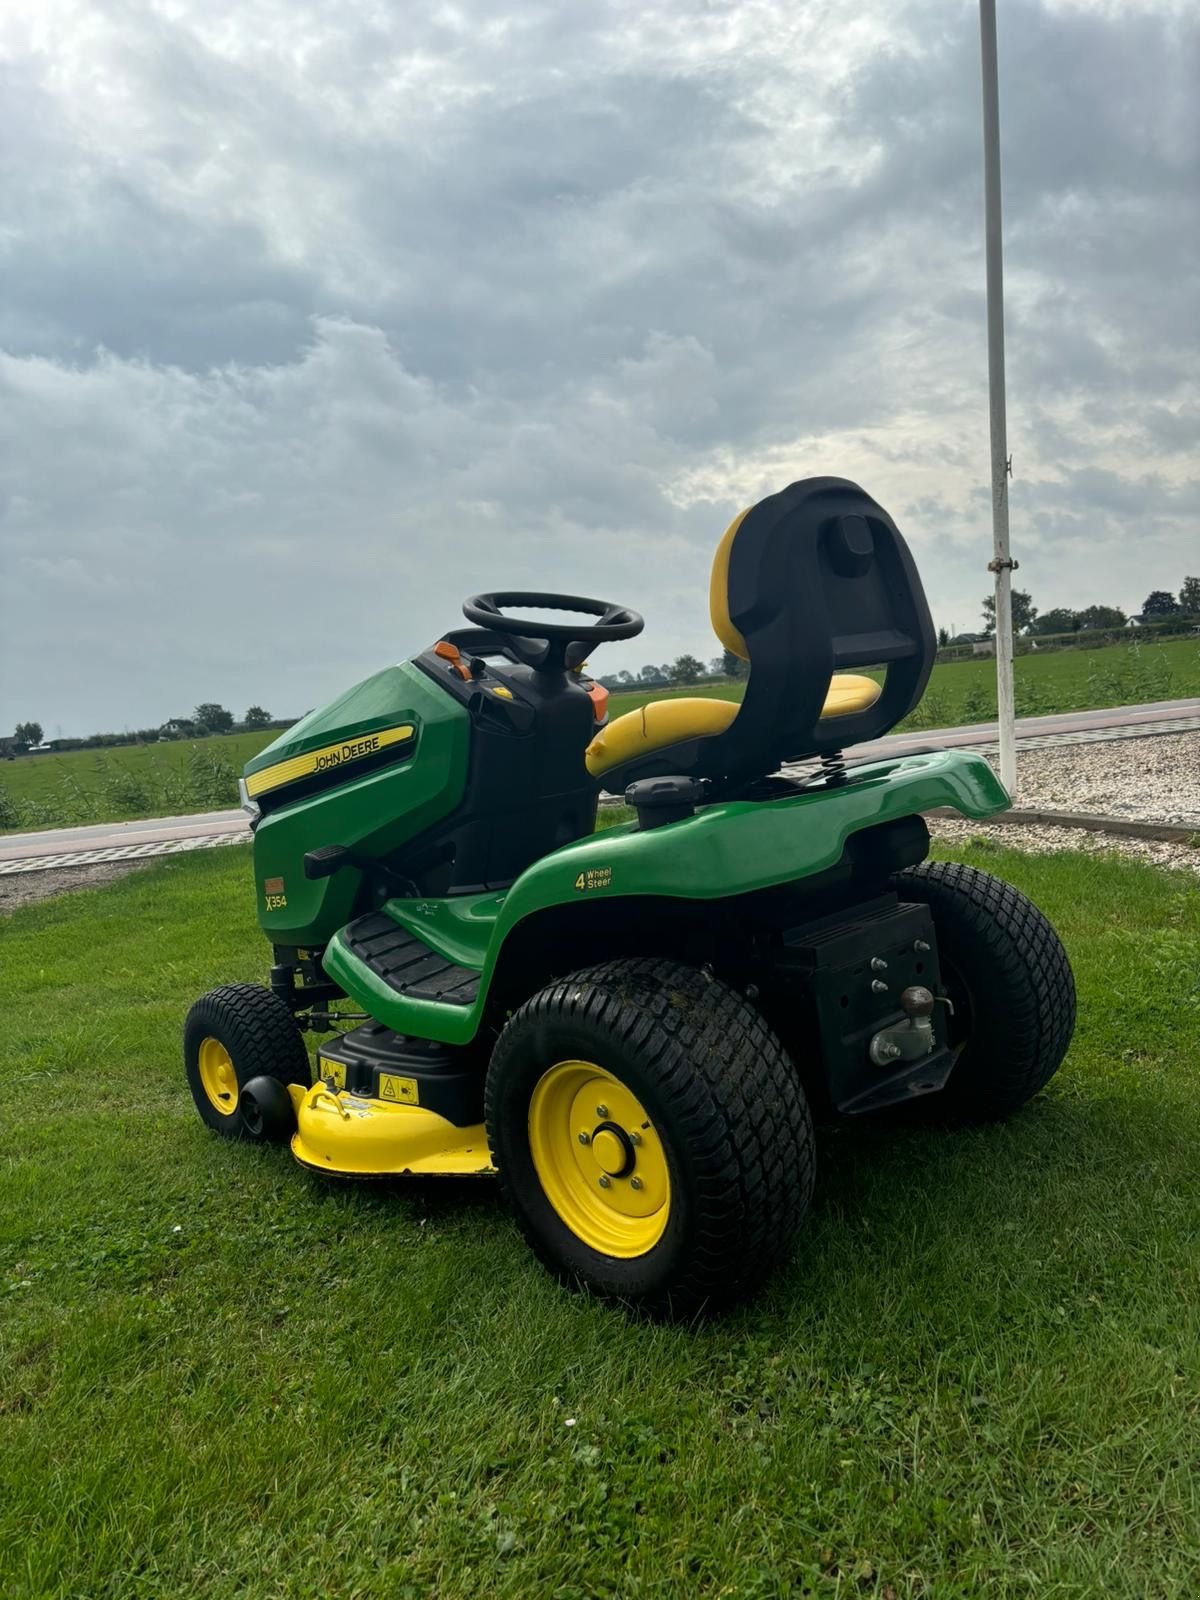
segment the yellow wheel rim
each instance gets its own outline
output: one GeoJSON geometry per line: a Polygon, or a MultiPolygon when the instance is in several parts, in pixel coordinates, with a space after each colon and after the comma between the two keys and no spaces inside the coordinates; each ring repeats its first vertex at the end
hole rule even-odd
{"type": "Polygon", "coordinates": [[[212,1037],[207,1037],[201,1042],[198,1061],[200,1081],[206,1095],[213,1107],[222,1115],[231,1116],[237,1112],[239,1090],[236,1072],[227,1049],[220,1041],[212,1037]]]}
{"type": "Polygon", "coordinates": [[[624,1084],[594,1063],[566,1060],[551,1067],[536,1084],[530,1101],[528,1127],[531,1155],[542,1189],[557,1215],[581,1242],[607,1256],[628,1259],[647,1254],[661,1239],[670,1213],[670,1176],[663,1145],[642,1104],[624,1084]]]}

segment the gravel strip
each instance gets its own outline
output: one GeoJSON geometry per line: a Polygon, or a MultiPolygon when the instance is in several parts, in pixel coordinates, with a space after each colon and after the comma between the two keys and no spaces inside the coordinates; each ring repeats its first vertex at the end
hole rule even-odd
{"type": "MultiPolygon", "coordinates": [[[[1191,732],[1122,742],[1077,744],[1017,753],[1019,807],[1053,810],[1196,827],[1200,833],[1200,734],[1191,732]]],[[[930,833],[938,840],[960,844],[982,836],[1008,847],[1039,853],[1069,850],[1091,853],[1116,852],[1154,865],[1187,870],[1200,876],[1200,846],[1139,839],[1042,824],[1021,825],[929,818],[930,833]]]]}
{"type": "Polygon", "coordinates": [[[1017,751],[1018,793],[1015,803],[1023,808],[1056,810],[1200,827],[1200,733],[1192,732],[1120,742],[1067,745],[1027,752],[1017,751]]]}
{"type": "Polygon", "coordinates": [[[1114,852],[1155,866],[1185,870],[1200,877],[1200,847],[1090,832],[1081,829],[1036,825],[990,825],[986,823],[928,818],[931,836],[937,841],[960,846],[984,837],[1004,847],[1039,854],[1067,851],[1101,854],[1114,852]]]}

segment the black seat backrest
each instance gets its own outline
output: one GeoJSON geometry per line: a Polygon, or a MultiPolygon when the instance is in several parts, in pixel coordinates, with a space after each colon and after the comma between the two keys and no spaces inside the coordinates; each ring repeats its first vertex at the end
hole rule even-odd
{"type": "Polygon", "coordinates": [[[824,477],[802,480],[756,504],[733,525],[714,562],[712,611],[722,641],[750,660],[750,676],[739,713],[726,731],[666,748],[629,765],[627,777],[683,772],[712,779],[724,793],[773,770],[786,761],[832,752],[883,735],[914,708],[925,688],[937,648],[933,625],[914,561],[892,518],[861,487],[845,479],[824,477]],[[887,673],[879,699],[867,709],[822,720],[821,711],[834,673],[870,666],[883,666],[887,673]],[[725,576],[725,614],[718,618],[721,577],[725,576]]]}

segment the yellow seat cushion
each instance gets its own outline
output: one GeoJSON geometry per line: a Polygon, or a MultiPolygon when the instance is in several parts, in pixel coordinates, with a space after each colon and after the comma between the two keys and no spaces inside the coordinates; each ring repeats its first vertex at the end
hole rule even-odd
{"type": "MultiPolygon", "coordinates": [[[[614,720],[594,736],[584,755],[588,773],[597,777],[616,766],[683,740],[725,732],[741,708],[737,702],[697,697],[682,697],[651,702],[614,720]]],[[[833,677],[822,710],[822,719],[847,715],[866,709],[877,701],[882,687],[872,679],[861,675],[840,674],[833,677]]]]}

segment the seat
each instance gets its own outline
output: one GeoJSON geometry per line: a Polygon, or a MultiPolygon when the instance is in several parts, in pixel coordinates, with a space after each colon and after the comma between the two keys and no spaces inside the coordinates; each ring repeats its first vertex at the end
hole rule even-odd
{"type": "MultiPolygon", "coordinates": [[[[733,722],[740,708],[736,702],[698,697],[681,697],[654,701],[618,717],[594,736],[584,756],[588,771],[597,778],[614,767],[684,740],[724,732],[733,722]]],[[[872,706],[881,694],[881,683],[867,676],[841,674],[833,676],[820,714],[823,720],[852,714],[872,706]]]]}
{"type": "Polygon", "coordinates": [[[891,517],[855,483],[831,477],[802,480],[746,509],[729,525],[715,552],[710,581],[710,619],[719,641],[751,667],[742,703],[696,697],[657,700],[617,718],[596,734],[584,753],[588,772],[614,794],[643,776],[689,775],[708,779],[717,794],[732,794],[789,760],[836,753],[846,745],[880,736],[913,709],[924,690],[936,651],[933,625],[911,554],[891,517]],[[883,681],[839,668],[882,667],[883,681]]]}

